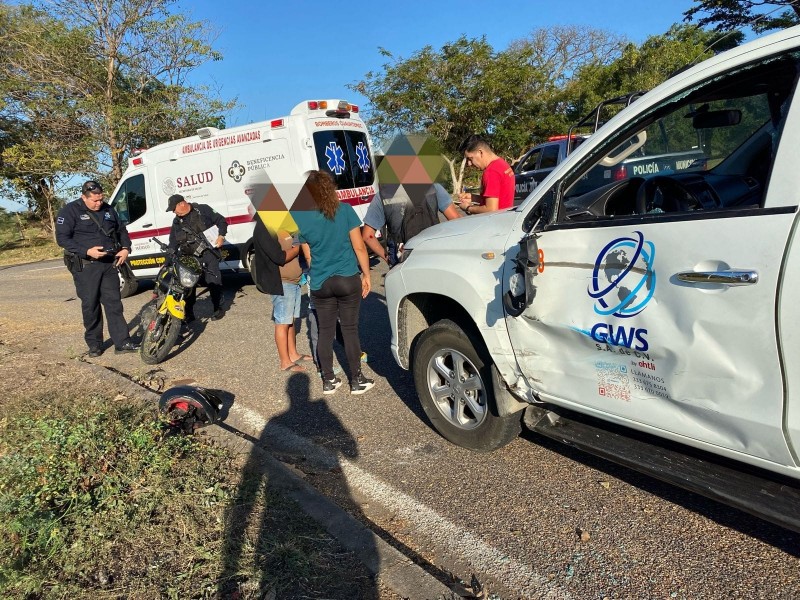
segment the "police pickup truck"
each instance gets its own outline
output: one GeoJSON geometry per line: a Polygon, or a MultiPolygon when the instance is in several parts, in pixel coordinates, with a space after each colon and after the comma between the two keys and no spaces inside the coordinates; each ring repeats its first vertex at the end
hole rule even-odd
{"type": "Polygon", "coordinates": [[[800,97],[795,98],[800,66],[800,27],[794,27],[727,51],[679,73],[622,110],[566,157],[520,205],[506,211],[449,221],[420,233],[403,248],[402,261],[388,273],[385,283],[394,357],[401,366],[411,370],[421,404],[434,427],[451,442],[478,451],[496,450],[514,439],[523,426],[733,505],[800,532],[800,290],[800,190],[796,151],[800,143],[800,97]],[[658,165],[616,179],[612,172],[633,157],[658,165]],[[683,152],[691,162],[662,169],[661,156],[683,152]],[[669,131],[669,149],[654,143],[669,131]]]}
{"type": "Polygon", "coordinates": [[[564,135],[550,137],[547,142],[533,147],[514,165],[515,181],[515,188],[514,205],[518,204],[527,197],[546,176],[573,150],[583,142],[586,136],[571,136],[564,135]]]}
{"type": "MultiPolygon", "coordinates": [[[[702,150],[702,132],[696,132],[697,143],[694,147],[678,152],[669,152],[673,146],[670,139],[671,133],[663,129],[640,146],[634,149],[628,157],[616,163],[611,167],[600,165],[586,173],[576,189],[592,189],[601,184],[633,177],[671,173],[681,171],[704,168],[704,158],[702,150]]],[[[549,173],[601,125],[601,117],[605,112],[621,105],[628,105],[645,92],[635,92],[603,101],[571,128],[569,134],[550,137],[547,142],[533,147],[515,164],[515,206],[523,201],[549,173]],[[588,127],[589,134],[578,134],[573,132],[588,127]]]]}

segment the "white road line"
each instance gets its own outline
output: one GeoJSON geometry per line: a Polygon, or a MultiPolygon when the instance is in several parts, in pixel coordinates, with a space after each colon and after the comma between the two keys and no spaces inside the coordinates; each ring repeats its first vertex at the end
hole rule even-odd
{"type": "MultiPolygon", "coordinates": [[[[510,558],[478,537],[443,517],[435,511],[394,487],[380,480],[343,457],[337,458],[331,453],[285,427],[269,423],[269,437],[303,453],[313,465],[315,456],[323,463],[339,464],[350,488],[391,510],[404,520],[414,523],[416,529],[422,531],[442,548],[447,548],[455,555],[469,562],[477,571],[489,574],[527,597],[570,600],[570,594],[520,561],[510,558]]],[[[262,432],[269,422],[256,411],[234,405],[230,409],[257,432],[262,432]]]]}
{"type": "Polygon", "coordinates": [[[31,269],[25,272],[34,272],[48,270],[59,269],[63,269],[67,268],[63,265],[59,265],[59,266],[44,268],[35,269],[31,269]]]}

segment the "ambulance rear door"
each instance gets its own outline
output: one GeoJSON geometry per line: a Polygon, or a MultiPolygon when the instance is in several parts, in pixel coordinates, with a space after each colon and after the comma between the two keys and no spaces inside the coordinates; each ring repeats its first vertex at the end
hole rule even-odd
{"type": "Polygon", "coordinates": [[[349,119],[321,118],[323,119],[311,119],[310,127],[319,171],[328,171],[334,178],[337,184],[339,199],[353,206],[362,221],[369,204],[376,192],[374,162],[366,128],[362,121],[349,119]]]}

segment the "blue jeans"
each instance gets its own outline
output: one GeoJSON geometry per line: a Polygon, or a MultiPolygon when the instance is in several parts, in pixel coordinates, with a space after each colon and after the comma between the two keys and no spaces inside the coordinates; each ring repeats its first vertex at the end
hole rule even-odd
{"type": "Polygon", "coordinates": [[[302,287],[297,283],[283,282],[283,295],[272,295],[273,311],[273,320],[275,324],[290,325],[294,324],[294,320],[299,318],[301,305],[302,293],[302,287]]]}

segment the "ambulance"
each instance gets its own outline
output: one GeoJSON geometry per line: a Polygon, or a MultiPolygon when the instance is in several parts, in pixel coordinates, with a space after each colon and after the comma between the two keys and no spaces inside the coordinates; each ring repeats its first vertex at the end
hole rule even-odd
{"type": "Polygon", "coordinates": [[[377,188],[372,149],[366,125],[360,116],[359,107],[340,99],[304,101],[294,107],[289,115],[265,121],[223,130],[212,127],[197,129],[197,135],[165,143],[133,154],[129,159],[129,165],[112,196],[112,204],[126,225],[132,241],[132,248],[128,263],[132,269],[120,275],[123,298],[136,292],[138,279],[155,277],[166,257],[152,238],[168,239],[174,215],[166,210],[168,197],[178,192],[189,201],[208,205],[226,218],[228,225],[221,266],[222,270],[250,269],[252,264],[254,216],[266,183],[273,185],[288,209],[304,181],[306,172],[317,169],[329,172],[335,179],[340,200],[354,206],[358,216],[362,218],[377,188]]]}

